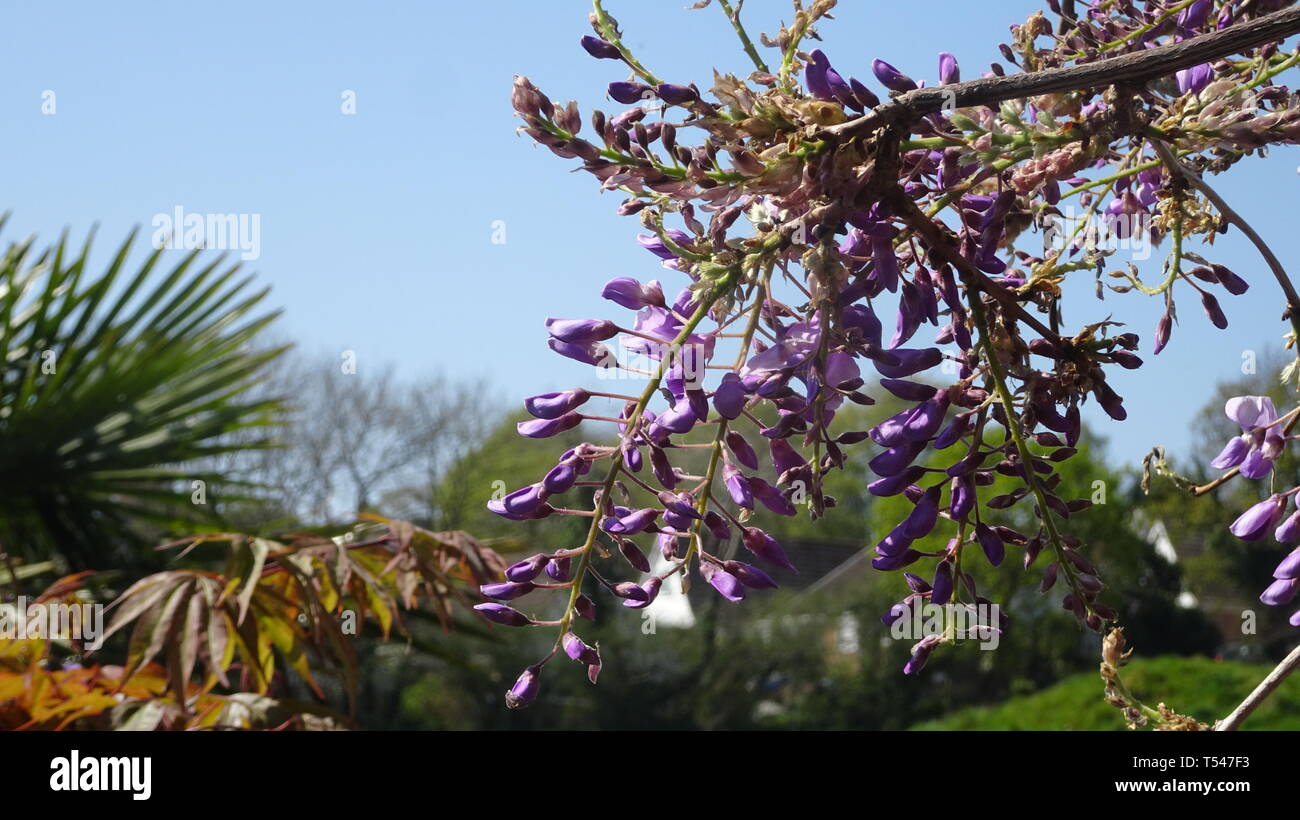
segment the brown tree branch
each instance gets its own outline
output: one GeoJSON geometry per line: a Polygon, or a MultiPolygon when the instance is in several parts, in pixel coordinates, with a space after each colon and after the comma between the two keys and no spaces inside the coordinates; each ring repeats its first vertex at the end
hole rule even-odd
{"type": "Polygon", "coordinates": [[[922,115],[946,109],[996,105],[1007,100],[1121,84],[1139,84],[1187,68],[1300,33],[1300,7],[1292,7],[1254,20],[1178,42],[1085,64],[1000,77],[992,77],[907,92],[857,118],[822,130],[818,136],[843,138],[867,134],[893,123],[912,120],[922,115]]]}

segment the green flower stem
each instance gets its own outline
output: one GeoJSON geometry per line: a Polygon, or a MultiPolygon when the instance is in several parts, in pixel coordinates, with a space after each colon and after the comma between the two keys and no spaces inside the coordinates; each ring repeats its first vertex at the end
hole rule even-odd
{"type": "Polygon", "coordinates": [[[593,0],[593,15],[600,34],[604,39],[618,49],[623,59],[631,69],[650,85],[659,85],[662,81],[646,69],[639,62],[623,44],[618,34],[614,22],[605,11],[602,6],[602,0],[593,0]]]}
{"type": "Polygon", "coordinates": [[[733,9],[728,0],[719,0],[719,4],[734,28],[746,53],[759,71],[770,74],[770,70],[757,51],[740,20],[739,13],[733,9]]]}

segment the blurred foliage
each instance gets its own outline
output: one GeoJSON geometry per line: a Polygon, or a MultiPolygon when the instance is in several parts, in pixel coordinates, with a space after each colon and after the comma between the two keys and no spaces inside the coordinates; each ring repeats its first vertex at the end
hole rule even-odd
{"type": "MultiPolygon", "coordinates": [[[[144,728],[324,728],[346,727],[356,718],[356,695],[362,672],[354,640],[370,620],[381,639],[408,632],[404,614],[424,606],[448,630],[459,607],[466,613],[478,599],[477,586],[500,578],[505,565],[497,555],[464,533],[427,531],[404,522],[373,517],[335,539],[303,533],[286,544],[238,534],[199,535],[173,545],[192,566],[150,574],[132,584],[108,607],[113,615],[101,639],[132,632],[125,646],[84,646],[96,635],[26,635],[0,640],[0,726],[13,729],[144,728]],[[346,695],[347,714],[330,708],[312,667],[331,671],[346,695]],[[218,570],[198,555],[211,544],[223,547],[218,570]],[[314,702],[291,697],[294,678],[309,689],[314,702]],[[123,665],[101,664],[99,659],[120,653],[126,655],[123,665]]],[[[91,572],[62,579],[36,599],[35,604],[76,606],[93,602],[91,572]]]]}
{"type": "MultiPolygon", "coordinates": [[[[1172,708],[1210,723],[1229,714],[1271,669],[1267,666],[1199,657],[1166,657],[1136,660],[1124,668],[1124,680],[1139,698],[1166,702],[1172,708]]],[[[925,722],[912,728],[921,730],[1124,730],[1125,723],[1119,710],[1103,702],[1099,695],[1101,684],[1095,674],[1079,674],[1035,694],[1011,699],[997,706],[962,709],[937,720],[925,722]]],[[[1285,682],[1242,726],[1243,730],[1300,730],[1300,678],[1285,682]]]]}

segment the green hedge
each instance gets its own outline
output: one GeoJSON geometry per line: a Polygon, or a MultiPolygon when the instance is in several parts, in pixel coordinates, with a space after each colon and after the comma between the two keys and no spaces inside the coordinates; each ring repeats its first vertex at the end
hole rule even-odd
{"type": "MultiPolygon", "coordinates": [[[[1124,679],[1136,696],[1152,707],[1163,701],[1179,713],[1190,715],[1207,723],[1227,715],[1258,683],[1271,667],[1198,657],[1166,657],[1136,661],[1124,668],[1124,679]]],[[[996,706],[961,709],[939,719],[915,725],[913,730],[1124,730],[1124,723],[1117,709],[1103,702],[1101,678],[1095,673],[1073,676],[1035,694],[1014,698],[996,706]]],[[[1300,730],[1300,677],[1287,680],[1245,723],[1243,729],[1266,730],[1300,730]]]]}

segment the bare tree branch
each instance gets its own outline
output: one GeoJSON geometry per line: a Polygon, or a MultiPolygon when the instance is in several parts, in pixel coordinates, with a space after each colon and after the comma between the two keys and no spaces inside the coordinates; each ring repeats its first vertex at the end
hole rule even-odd
{"type": "Polygon", "coordinates": [[[1300,664],[1300,646],[1297,646],[1256,688],[1234,711],[1214,726],[1214,731],[1234,731],[1267,699],[1300,664]]]}
{"type": "Polygon", "coordinates": [[[824,129],[819,135],[840,138],[867,134],[882,127],[948,108],[960,108],[995,105],[1004,101],[1046,94],[1073,91],[1117,84],[1137,84],[1300,33],[1300,7],[1293,7],[1247,22],[1178,42],[1085,64],[1000,77],[992,77],[907,92],[855,119],[824,129]]]}

